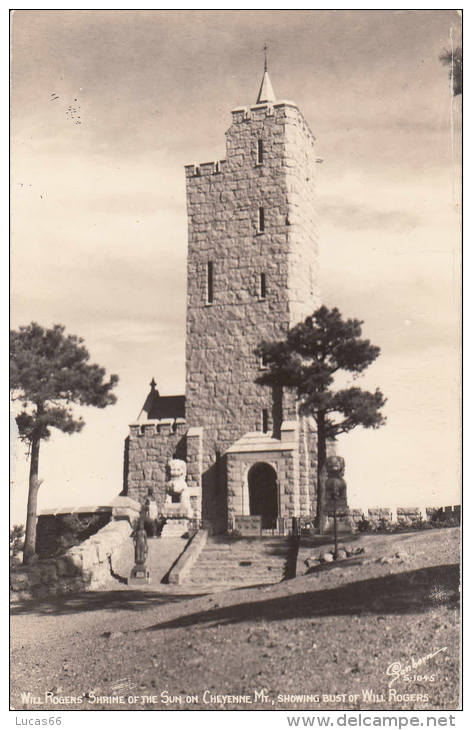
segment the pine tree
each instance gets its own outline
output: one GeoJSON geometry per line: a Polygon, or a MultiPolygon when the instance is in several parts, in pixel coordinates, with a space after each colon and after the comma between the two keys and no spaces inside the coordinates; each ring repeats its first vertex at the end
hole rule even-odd
{"type": "Polygon", "coordinates": [[[259,384],[289,388],[295,390],[298,400],[300,413],[313,415],[316,421],[318,454],[316,524],[322,525],[324,502],[322,491],[322,481],[326,459],[326,441],[360,426],[367,428],[377,428],[386,422],[380,411],[386,400],[378,388],[374,393],[355,387],[335,389],[333,385],[336,373],[343,371],[353,373],[355,377],[364,371],[380,354],[380,349],[361,337],[362,320],[350,319],[344,321],[337,307],[330,310],[324,305],[303,321],[290,329],[285,340],[275,342],[261,341],[255,353],[264,360],[268,368],[256,380],[259,384]]]}
{"type": "Polygon", "coordinates": [[[21,439],[28,443],[30,461],[29,484],[25,543],[23,562],[28,565],[35,553],[37,508],[37,497],[40,484],[38,477],[40,442],[49,439],[52,427],[69,434],[79,432],[84,426],[83,419],[74,416],[72,404],[94,406],[103,408],[116,402],[116,396],[110,392],[118,382],[118,375],[113,375],[105,382],[105,370],[97,365],[88,363],[90,357],[82,339],[72,335],[66,335],[64,326],[58,324],[47,330],[34,322],[10,333],[10,388],[13,400],[21,401],[22,409],[16,418],[21,439]]]}

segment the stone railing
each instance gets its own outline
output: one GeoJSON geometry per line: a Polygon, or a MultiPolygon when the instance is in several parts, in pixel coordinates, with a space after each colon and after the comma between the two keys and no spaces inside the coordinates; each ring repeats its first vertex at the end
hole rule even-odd
{"type": "Polygon", "coordinates": [[[188,576],[193,566],[197,560],[207,541],[208,535],[208,531],[204,529],[200,529],[193,538],[170,571],[168,579],[169,584],[182,584],[188,576]]]}
{"type": "Polygon", "coordinates": [[[140,504],[129,498],[119,497],[112,504],[112,520],[97,532],[81,544],[71,548],[61,555],[36,562],[29,566],[20,566],[12,568],[10,578],[11,595],[13,600],[25,600],[33,598],[43,598],[73,592],[97,590],[103,587],[111,577],[112,562],[118,557],[123,547],[130,538],[135,520],[139,514],[140,504]]]}

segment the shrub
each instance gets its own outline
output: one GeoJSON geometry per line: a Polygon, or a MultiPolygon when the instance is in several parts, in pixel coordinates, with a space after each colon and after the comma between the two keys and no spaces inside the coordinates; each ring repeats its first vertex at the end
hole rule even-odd
{"type": "Polygon", "coordinates": [[[359,532],[372,532],[373,530],[373,526],[372,522],[364,517],[359,521],[357,523],[357,528],[359,532]]]}
{"type": "Polygon", "coordinates": [[[18,562],[18,554],[23,551],[25,530],[23,525],[15,525],[10,529],[9,538],[9,546],[10,562],[14,563],[18,562]]]}
{"type": "Polygon", "coordinates": [[[395,527],[395,525],[392,521],[385,517],[381,517],[376,527],[376,531],[381,532],[385,531],[389,532],[393,532],[395,527]]]}
{"type": "Polygon", "coordinates": [[[458,518],[457,517],[453,517],[446,520],[435,520],[431,523],[432,527],[438,528],[447,527],[455,527],[460,526],[460,522],[458,518]]]}

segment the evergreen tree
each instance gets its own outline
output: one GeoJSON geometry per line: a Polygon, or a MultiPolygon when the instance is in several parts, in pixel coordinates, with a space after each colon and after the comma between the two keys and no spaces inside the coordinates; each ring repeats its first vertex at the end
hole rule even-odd
{"type": "Polygon", "coordinates": [[[457,96],[462,95],[463,76],[462,63],[462,48],[459,46],[451,50],[445,50],[440,54],[439,59],[443,65],[449,67],[449,76],[452,86],[453,96],[457,96]]]}
{"type": "Polygon", "coordinates": [[[111,375],[109,380],[105,381],[105,370],[97,365],[89,363],[89,354],[81,338],[65,334],[65,328],[60,324],[46,330],[35,322],[10,332],[10,388],[13,400],[21,401],[22,409],[16,418],[21,439],[28,443],[30,460],[29,485],[26,530],[23,562],[28,565],[35,552],[37,508],[37,496],[40,484],[38,477],[40,443],[50,437],[52,427],[69,434],[80,431],[84,424],[82,418],[75,417],[71,405],[90,405],[103,408],[116,402],[116,396],[110,392],[118,382],[118,375],[111,375]]]}
{"type": "Polygon", "coordinates": [[[259,384],[286,387],[295,390],[299,403],[300,413],[314,416],[317,427],[318,460],[316,521],[318,526],[322,524],[324,501],[322,490],[322,481],[326,459],[326,441],[360,426],[368,428],[377,428],[386,422],[380,411],[386,400],[378,388],[374,393],[355,387],[338,389],[332,388],[335,374],[341,371],[352,372],[355,377],[364,371],[380,354],[380,349],[361,337],[362,321],[351,319],[344,321],[337,307],[331,310],[323,305],[303,322],[290,329],[285,340],[274,342],[262,341],[255,352],[268,367],[256,380],[259,384]]]}

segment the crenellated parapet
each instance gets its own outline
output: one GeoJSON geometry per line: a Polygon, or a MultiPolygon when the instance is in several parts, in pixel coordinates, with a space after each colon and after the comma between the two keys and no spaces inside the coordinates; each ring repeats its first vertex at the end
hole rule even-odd
{"type": "Polygon", "coordinates": [[[187,428],[185,418],[164,418],[162,419],[151,419],[145,422],[134,423],[130,424],[130,436],[138,438],[141,437],[147,437],[156,435],[167,436],[174,435],[176,434],[182,436],[186,433],[187,428]]]}
{"type": "Polygon", "coordinates": [[[227,160],[219,160],[215,161],[198,164],[200,165],[190,164],[185,166],[186,176],[187,178],[198,177],[220,174],[224,171],[227,160]]]}

